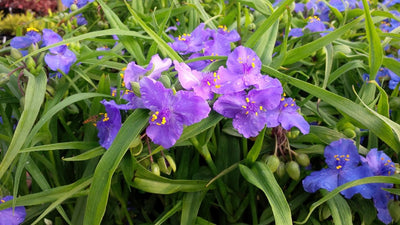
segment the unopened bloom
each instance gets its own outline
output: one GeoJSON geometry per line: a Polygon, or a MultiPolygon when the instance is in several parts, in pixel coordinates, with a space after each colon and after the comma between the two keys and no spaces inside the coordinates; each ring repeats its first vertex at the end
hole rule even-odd
{"type": "MultiPolygon", "coordinates": [[[[14,208],[8,208],[0,211],[0,225],[18,225],[22,223],[25,219],[26,215],[25,207],[21,206],[18,206],[13,209],[14,208]]],[[[13,197],[11,196],[6,196],[0,200],[0,204],[4,203],[13,199],[13,197]]]]}
{"type": "MultiPolygon", "coordinates": [[[[361,160],[356,147],[351,139],[342,139],[333,142],[325,148],[324,154],[326,163],[329,167],[321,169],[323,170],[313,172],[302,181],[305,192],[314,192],[320,189],[324,189],[331,191],[339,186],[348,182],[360,179],[365,177],[372,176],[372,174],[368,166],[362,165],[360,167],[361,160]]],[[[360,185],[341,191],[341,193],[347,198],[351,198],[354,194],[359,193],[365,198],[371,198],[373,194],[374,190],[370,189],[368,185],[360,185]]]]}
{"type": "Polygon", "coordinates": [[[107,149],[110,147],[114,139],[119,131],[121,127],[121,118],[120,111],[117,104],[116,104],[114,100],[108,101],[104,100],[100,102],[105,106],[106,112],[107,113],[102,114],[101,118],[96,124],[98,131],[99,142],[101,146],[107,149]]]}
{"type": "Polygon", "coordinates": [[[206,101],[192,92],[186,91],[179,91],[174,95],[171,89],[165,88],[162,83],[146,77],[144,77],[140,82],[140,89],[143,106],[151,111],[151,115],[148,128],[146,129],[146,133],[154,143],[161,145],[165,148],[168,148],[172,147],[182,134],[184,125],[190,125],[198,122],[207,117],[211,109],[206,101]]]}

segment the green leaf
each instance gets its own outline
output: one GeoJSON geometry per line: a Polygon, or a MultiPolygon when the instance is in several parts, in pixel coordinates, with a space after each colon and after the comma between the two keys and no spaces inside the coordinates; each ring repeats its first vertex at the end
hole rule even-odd
{"type": "Polygon", "coordinates": [[[257,159],[261,151],[263,144],[264,136],[266,129],[266,127],[264,127],[264,128],[259,134],[254,144],[250,150],[246,158],[247,162],[251,164],[255,162],[257,159]]]}
{"type": "Polygon", "coordinates": [[[182,212],[180,224],[183,225],[192,225],[196,224],[197,215],[203,199],[204,199],[206,193],[205,191],[203,192],[199,192],[185,193],[183,197],[182,212]]]}
{"type": "Polygon", "coordinates": [[[207,187],[207,181],[203,180],[174,180],[162,177],[154,174],[145,168],[141,165],[134,159],[135,163],[135,173],[133,181],[130,185],[136,188],[146,192],[158,194],[170,194],[182,191],[183,192],[195,192],[204,191],[214,187],[212,185],[207,187]]]}
{"type": "Polygon", "coordinates": [[[274,216],[276,225],[285,225],[292,224],[291,210],[284,194],[282,190],[278,184],[273,174],[265,163],[255,162],[251,169],[243,165],[239,165],[240,171],[245,179],[249,182],[257,187],[262,190],[268,199],[270,205],[272,209],[274,216]]]}
{"type": "Polygon", "coordinates": [[[19,152],[23,153],[26,152],[47,151],[59,150],[72,149],[83,150],[93,148],[99,145],[98,142],[82,142],[78,141],[76,142],[66,142],[53,144],[37,146],[32,147],[23,149],[19,152]]]}
{"type": "Polygon", "coordinates": [[[369,63],[369,72],[370,80],[375,80],[378,71],[382,64],[383,56],[383,49],[381,43],[381,41],[379,37],[374,24],[371,17],[369,6],[367,0],[362,0],[364,10],[366,25],[365,30],[366,28],[366,35],[368,40],[369,46],[369,55],[368,59],[369,63]]]}
{"type": "Polygon", "coordinates": [[[263,65],[270,65],[272,61],[272,57],[276,40],[278,33],[279,25],[279,21],[277,21],[262,35],[261,40],[265,40],[263,41],[257,42],[254,48],[252,49],[257,53],[263,65]]]}
{"type": "Polygon", "coordinates": [[[354,69],[359,68],[365,69],[365,66],[361,60],[355,60],[348,62],[335,70],[335,71],[330,74],[328,81],[328,85],[330,84],[341,76],[345,74],[346,72],[354,69]]]}
{"type": "Polygon", "coordinates": [[[84,224],[87,225],[98,225],[100,224],[106,209],[111,183],[111,179],[120,162],[125,154],[132,140],[138,136],[147,123],[149,116],[147,110],[140,109],[136,109],[125,121],[110,147],[101,158],[95,170],[93,180],[87,202],[85,213],[84,224]]]}
{"type": "Polygon", "coordinates": [[[134,18],[135,20],[143,29],[158,45],[160,49],[166,52],[169,57],[173,60],[178,60],[176,61],[182,62],[183,61],[179,54],[172,49],[160,36],[149,27],[146,24],[137,14],[129,5],[125,0],[125,3],[129,11],[134,18]]]}
{"type": "Polygon", "coordinates": [[[102,146],[95,148],[91,150],[85,152],[79,155],[67,158],[63,158],[64,161],[83,161],[91,159],[101,155],[106,151],[102,146]]]}
{"type": "MultiPolygon", "coordinates": [[[[146,64],[145,63],[145,58],[141,49],[141,47],[137,40],[135,38],[123,35],[118,35],[120,41],[125,47],[135,58],[136,62],[140,65],[146,64]]],[[[119,18],[110,7],[106,4],[105,4],[103,0],[97,0],[97,1],[101,7],[104,13],[107,18],[107,21],[110,23],[111,27],[123,30],[129,31],[129,29],[119,18]]]]}
{"type": "Polygon", "coordinates": [[[176,213],[181,210],[182,206],[182,201],[178,201],[170,210],[165,213],[154,222],[154,225],[161,225],[165,222],[172,216],[176,213]]]}
{"type": "MultiPolygon", "coordinates": [[[[287,82],[294,86],[315,96],[326,102],[334,107],[342,113],[348,116],[361,125],[367,128],[371,131],[392,148],[394,151],[399,152],[400,150],[400,144],[398,139],[394,133],[393,133],[392,129],[398,129],[398,124],[385,117],[381,118],[379,113],[375,113],[380,116],[377,116],[372,112],[364,107],[351,101],[351,100],[325,90],[321,88],[308,83],[289,76],[282,73],[272,68],[267,66],[263,66],[262,69],[263,71],[272,76],[276,77],[282,81],[280,82],[287,82]]],[[[400,132],[400,130],[395,132],[397,133],[400,132]]]]}
{"type": "Polygon", "coordinates": [[[331,43],[340,37],[346,32],[351,29],[355,26],[358,25],[362,18],[360,17],[349,23],[343,26],[316,40],[312,42],[293,49],[288,51],[284,63],[283,61],[283,65],[287,65],[292,64],[301,60],[307,57],[316,51],[327,45],[331,43]]]}
{"type": "Polygon", "coordinates": [[[380,93],[380,95],[377,107],[377,112],[382,115],[388,118],[390,118],[389,115],[389,99],[387,94],[385,90],[381,87],[379,85],[375,80],[372,80],[368,82],[375,84],[378,89],[380,93]]]}
{"type": "Polygon", "coordinates": [[[284,0],[286,1],[282,2],[280,6],[263,22],[251,36],[246,42],[244,45],[246,47],[253,48],[256,44],[257,42],[262,41],[266,41],[260,38],[263,36],[267,31],[268,33],[269,28],[278,21],[280,16],[283,14],[286,9],[294,0],[284,0]]]}
{"type": "MultiPolygon", "coordinates": [[[[345,199],[341,196],[339,195],[335,195],[335,196],[327,201],[333,220],[335,225],[349,225],[353,224],[352,221],[352,215],[351,210],[345,199]]],[[[325,189],[320,191],[325,195],[328,193],[325,189]]]]}
{"type": "Polygon", "coordinates": [[[24,109],[22,113],[9,147],[0,164],[0,179],[8,169],[11,164],[17,156],[21,148],[24,144],[27,138],[28,134],[32,127],[35,121],[40,109],[43,102],[46,89],[47,77],[43,69],[38,76],[31,75],[26,69],[24,72],[29,79],[25,95],[25,102],[24,109]]]}

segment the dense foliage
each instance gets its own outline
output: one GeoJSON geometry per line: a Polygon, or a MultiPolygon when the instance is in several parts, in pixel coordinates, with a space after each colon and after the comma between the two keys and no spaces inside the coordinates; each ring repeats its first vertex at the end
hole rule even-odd
{"type": "Polygon", "coordinates": [[[399,16],[397,1],[374,2],[345,0],[295,2],[291,0],[271,2],[267,0],[203,1],[148,1],[62,0],[67,10],[36,18],[0,48],[0,224],[186,224],[398,224],[400,220],[398,153],[400,149],[399,44],[399,16]]]}

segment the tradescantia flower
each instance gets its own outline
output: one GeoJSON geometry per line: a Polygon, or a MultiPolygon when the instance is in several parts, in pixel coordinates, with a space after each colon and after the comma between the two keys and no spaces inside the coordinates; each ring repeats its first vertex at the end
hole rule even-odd
{"type": "MultiPolygon", "coordinates": [[[[370,176],[372,176],[371,170],[365,165],[360,166],[361,160],[356,147],[351,139],[341,139],[333,142],[325,148],[324,154],[326,163],[329,167],[321,169],[323,170],[313,172],[302,181],[304,190],[308,192],[314,192],[320,189],[324,189],[331,191],[337,187],[348,182],[370,176]]],[[[374,190],[367,185],[360,185],[341,191],[341,193],[347,198],[351,198],[354,194],[359,193],[365,198],[370,198],[373,196],[374,190]]]]}
{"type": "Polygon", "coordinates": [[[310,126],[304,118],[298,112],[299,108],[295,102],[292,98],[286,98],[282,97],[279,106],[274,109],[270,110],[267,115],[268,119],[267,127],[275,127],[281,125],[284,129],[289,130],[294,126],[298,128],[303,134],[309,133],[310,126]]]}
{"type": "Polygon", "coordinates": [[[272,85],[268,88],[262,89],[261,90],[253,89],[247,93],[244,91],[228,94],[220,96],[214,104],[213,109],[224,116],[233,119],[233,127],[246,138],[257,136],[260,131],[264,128],[268,121],[268,111],[274,109],[279,105],[280,97],[282,93],[282,89],[281,85],[272,85]]]}
{"type": "Polygon", "coordinates": [[[162,72],[168,70],[172,63],[171,59],[167,58],[163,60],[160,58],[158,54],[152,56],[152,58],[150,62],[146,68],[144,68],[138,65],[134,62],[130,62],[127,66],[127,67],[123,76],[125,88],[132,90],[131,83],[132,82],[139,82],[139,81],[142,77],[146,76],[153,79],[157,79],[160,78],[162,72]]]}
{"type": "MultiPolygon", "coordinates": [[[[41,35],[37,29],[33,28],[28,28],[26,33],[25,36],[15,37],[11,40],[10,45],[12,47],[18,49],[22,49],[27,48],[33,44],[35,44],[41,41],[42,38],[41,35]]],[[[26,51],[22,53],[25,53],[26,55],[26,51]]]]}
{"type": "MultiPolygon", "coordinates": [[[[9,208],[2,210],[0,210],[0,225],[18,225],[22,223],[25,220],[26,214],[25,208],[22,206],[18,206],[13,209],[14,208],[9,208]]],[[[13,197],[11,196],[6,196],[0,200],[0,204],[4,203],[13,199],[13,197]]]]}
{"type": "Polygon", "coordinates": [[[201,51],[204,47],[204,42],[208,40],[210,36],[211,35],[209,31],[204,29],[205,25],[206,24],[202,23],[200,25],[193,30],[191,34],[187,34],[185,33],[182,35],[177,36],[179,37],[174,38],[174,42],[170,43],[168,43],[174,50],[184,55],[201,51]]]}
{"type": "MultiPolygon", "coordinates": [[[[53,70],[54,71],[60,70],[66,74],[68,73],[72,64],[76,62],[76,60],[77,60],[75,55],[72,51],[68,49],[66,45],[59,45],[61,46],[54,47],[49,49],[50,52],[45,55],[45,61],[49,68],[53,70]]],[[[62,41],[62,37],[53,31],[49,29],[43,29],[43,42],[44,46],[48,46],[59,42],[62,41]]],[[[57,73],[59,78],[60,76],[61,78],[61,73],[57,73]]]]}
{"type": "Polygon", "coordinates": [[[100,119],[96,124],[98,131],[99,142],[101,146],[107,149],[110,147],[114,139],[119,131],[121,127],[121,117],[120,112],[118,106],[115,102],[116,101],[112,100],[109,102],[105,100],[104,100],[100,102],[105,106],[106,111],[107,112],[102,115],[101,121],[100,119]]]}
{"type": "Polygon", "coordinates": [[[80,8],[91,2],[95,1],[93,0],[62,0],[62,2],[66,7],[70,8],[71,6],[71,5],[75,4],[78,8],[80,8]]]}
{"type": "Polygon", "coordinates": [[[304,27],[310,30],[312,32],[321,32],[326,30],[325,24],[321,21],[319,17],[315,16],[313,17],[309,17],[308,20],[308,24],[304,27]]]}
{"type": "MultiPolygon", "coordinates": [[[[361,161],[371,169],[373,176],[389,176],[394,174],[395,170],[395,164],[391,161],[390,157],[386,155],[383,151],[379,151],[375,148],[370,150],[366,157],[361,157],[361,161]]],[[[368,184],[370,188],[374,190],[374,193],[372,197],[376,209],[378,213],[377,215],[379,219],[386,224],[389,224],[392,220],[388,208],[388,203],[392,197],[389,192],[384,191],[382,188],[392,188],[394,184],[385,183],[383,184],[368,184]]]]}
{"type": "Polygon", "coordinates": [[[182,134],[184,125],[190,125],[198,122],[207,117],[211,109],[206,101],[192,92],[186,91],[179,91],[174,95],[171,89],[165,88],[162,83],[147,77],[144,77],[140,82],[141,99],[144,107],[151,111],[151,115],[148,128],[146,130],[146,134],[151,138],[154,143],[161,145],[165,148],[168,148],[172,147],[182,134]]]}
{"type": "Polygon", "coordinates": [[[220,78],[216,85],[220,85],[220,87],[217,91],[217,93],[222,94],[227,94],[236,92],[241,91],[252,85],[256,84],[255,80],[257,79],[260,74],[261,66],[261,62],[259,58],[255,52],[251,49],[243,46],[239,46],[229,55],[226,63],[227,69],[221,66],[218,70],[218,75],[220,78]]]}

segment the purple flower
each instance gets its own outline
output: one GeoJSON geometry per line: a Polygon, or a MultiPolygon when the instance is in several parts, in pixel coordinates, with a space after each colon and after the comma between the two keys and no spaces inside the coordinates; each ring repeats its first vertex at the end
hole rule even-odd
{"type": "Polygon", "coordinates": [[[27,48],[33,44],[38,43],[42,38],[40,33],[37,32],[39,31],[33,28],[28,28],[27,33],[26,32],[25,36],[15,37],[11,40],[10,45],[10,46],[14,48],[19,49],[27,48]]]}
{"type": "Polygon", "coordinates": [[[312,13],[309,15],[312,15],[319,16],[322,21],[329,21],[329,14],[330,10],[328,6],[322,1],[318,0],[311,0],[306,3],[306,7],[308,10],[312,10],[312,13]]]}
{"type": "Polygon", "coordinates": [[[310,30],[312,32],[321,32],[326,30],[325,24],[316,16],[312,17],[307,18],[309,19],[308,24],[304,27],[310,30]]]}
{"type": "Polygon", "coordinates": [[[160,58],[158,54],[152,56],[152,58],[150,62],[146,68],[144,68],[138,65],[137,66],[135,62],[131,62],[128,64],[123,77],[124,81],[125,87],[131,90],[131,82],[139,82],[139,81],[142,77],[147,76],[150,78],[154,79],[158,79],[161,75],[162,72],[168,70],[172,63],[171,59],[167,58],[163,60],[160,58]]]}
{"type": "Polygon", "coordinates": [[[62,2],[66,7],[70,8],[72,4],[76,4],[78,8],[80,8],[91,2],[95,1],[93,0],[62,0],[62,2]]]}
{"type": "Polygon", "coordinates": [[[116,101],[112,100],[109,102],[105,100],[101,101],[101,103],[105,106],[106,112],[107,113],[103,114],[102,119],[97,122],[96,125],[98,132],[99,142],[101,146],[107,149],[110,147],[114,139],[119,131],[121,127],[121,117],[120,112],[118,106],[115,102],[116,101]]]}
{"type": "Polygon", "coordinates": [[[249,85],[253,85],[254,83],[252,79],[253,77],[257,77],[260,73],[261,67],[261,62],[259,58],[256,54],[252,49],[241,46],[238,46],[229,56],[226,64],[228,68],[220,67],[217,74],[221,78],[216,84],[222,86],[218,89],[218,93],[225,94],[237,92],[246,89],[249,85]]]}
{"type": "MultiPolygon", "coordinates": [[[[325,148],[324,155],[328,168],[325,168],[319,171],[314,171],[302,181],[305,191],[310,192],[314,192],[322,188],[331,191],[337,187],[348,182],[370,176],[372,176],[371,170],[366,165],[359,166],[361,161],[357,149],[352,140],[346,139],[342,139],[333,142],[325,148]]],[[[371,198],[373,194],[374,190],[370,189],[368,185],[360,185],[342,191],[341,193],[347,198],[351,198],[354,194],[359,193],[365,198],[371,198]]]]}
{"type": "MultiPolygon", "coordinates": [[[[389,176],[394,174],[395,170],[395,164],[391,161],[390,157],[386,155],[383,151],[379,151],[375,148],[370,150],[366,157],[367,158],[360,157],[363,164],[367,165],[375,176],[389,176]]],[[[392,220],[388,208],[388,204],[391,198],[391,194],[381,189],[384,188],[392,188],[394,184],[368,184],[370,188],[374,190],[373,199],[374,205],[378,212],[378,218],[386,224],[390,223],[392,220]]]]}
{"type": "Polygon", "coordinates": [[[384,0],[383,3],[385,5],[388,7],[394,6],[395,4],[399,4],[400,2],[399,0],[384,0]]]}
{"type": "Polygon", "coordinates": [[[299,37],[303,36],[303,29],[301,28],[292,28],[289,33],[288,36],[291,37],[299,37]]]}
{"type": "Polygon", "coordinates": [[[209,39],[210,35],[211,35],[209,31],[208,30],[204,30],[205,25],[206,24],[202,23],[194,30],[193,30],[191,34],[187,34],[179,35],[176,39],[175,37],[174,42],[168,44],[173,48],[173,49],[181,54],[185,55],[186,54],[198,52],[202,50],[204,46],[203,42],[204,42],[209,39]]]}
{"type": "Polygon", "coordinates": [[[213,93],[217,90],[220,86],[216,84],[216,83],[219,78],[216,72],[200,72],[195,70],[191,70],[191,68],[183,62],[179,64],[179,62],[174,60],[175,70],[178,71],[178,78],[183,88],[187,90],[193,90],[196,95],[201,97],[206,100],[212,99],[214,95],[213,93]]]}
{"type": "Polygon", "coordinates": [[[190,125],[198,122],[207,117],[211,109],[206,101],[192,92],[186,91],[178,91],[174,96],[172,90],[165,88],[161,82],[155,81],[145,76],[140,82],[141,97],[144,107],[150,110],[151,112],[150,124],[146,130],[146,134],[151,138],[154,143],[161,145],[165,148],[169,148],[172,147],[182,134],[184,125],[190,125]]]}
{"type": "Polygon", "coordinates": [[[213,106],[214,110],[226,117],[233,119],[233,127],[246,138],[257,136],[260,131],[264,128],[268,121],[268,111],[276,108],[279,103],[282,90],[282,86],[276,87],[276,86],[261,90],[253,89],[247,93],[244,91],[223,95],[217,99],[213,106]]]}
{"type": "MultiPolygon", "coordinates": [[[[76,56],[72,51],[68,49],[66,45],[63,45],[55,47],[49,49],[50,52],[46,54],[44,59],[49,68],[53,70],[54,71],[60,70],[66,74],[68,73],[72,64],[76,62],[76,56]]],[[[44,46],[48,46],[59,42],[62,41],[62,37],[53,31],[49,29],[44,29],[43,32],[43,42],[44,46]]],[[[57,73],[59,77],[61,77],[61,73],[57,73]]]]}
{"type": "Polygon", "coordinates": [[[269,111],[268,116],[268,120],[267,127],[275,127],[280,124],[284,129],[289,130],[294,126],[298,128],[303,134],[309,133],[310,126],[304,118],[298,112],[299,108],[295,102],[292,98],[281,98],[281,101],[278,107],[269,111]]]}
{"type": "MultiPolygon", "coordinates": [[[[26,214],[25,208],[22,206],[18,206],[13,209],[14,208],[8,208],[0,211],[0,225],[18,225],[22,223],[25,220],[26,214]]],[[[13,199],[13,197],[11,196],[6,196],[0,200],[0,204],[4,203],[13,199]]]]}
{"type": "Polygon", "coordinates": [[[300,13],[304,11],[305,5],[302,3],[295,3],[295,7],[294,10],[296,13],[300,13]]]}

